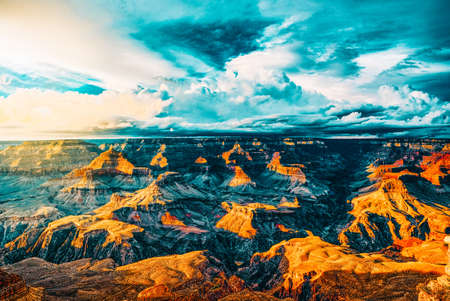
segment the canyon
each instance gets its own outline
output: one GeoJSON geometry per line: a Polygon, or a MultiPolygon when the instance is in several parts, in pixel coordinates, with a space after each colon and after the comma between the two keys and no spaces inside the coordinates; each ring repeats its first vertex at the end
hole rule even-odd
{"type": "Polygon", "coordinates": [[[8,145],[0,151],[0,257],[0,281],[4,298],[27,300],[385,300],[448,300],[448,247],[450,232],[450,145],[447,140],[415,139],[367,140],[310,139],[270,136],[247,137],[219,136],[112,140],[75,140],[27,142],[8,145]]]}

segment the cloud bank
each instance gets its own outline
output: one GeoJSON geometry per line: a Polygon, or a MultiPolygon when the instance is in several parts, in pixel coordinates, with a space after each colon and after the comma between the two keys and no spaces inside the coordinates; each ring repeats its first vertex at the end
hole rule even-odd
{"type": "Polygon", "coordinates": [[[53,134],[60,137],[83,135],[87,135],[98,132],[123,129],[133,127],[145,128],[154,125],[156,121],[155,116],[161,113],[165,107],[170,104],[170,100],[162,101],[158,94],[142,91],[138,94],[106,91],[98,95],[89,95],[72,92],[41,91],[36,89],[22,89],[6,97],[0,97],[0,137],[7,138],[19,137],[23,133],[27,133],[29,138],[35,136],[49,137],[53,134]]]}
{"type": "Polygon", "coordinates": [[[165,6],[159,1],[94,0],[90,2],[42,0],[32,1],[8,0],[0,2],[0,43],[9,47],[0,47],[0,138],[61,135],[87,135],[91,136],[120,135],[137,136],[159,134],[172,130],[178,133],[284,133],[322,137],[339,136],[417,136],[450,137],[449,121],[450,23],[445,13],[450,5],[443,1],[395,1],[381,4],[377,1],[367,1],[357,6],[351,0],[328,1],[315,0],[299,1],[188,1],[170,0],[165,6]]]}

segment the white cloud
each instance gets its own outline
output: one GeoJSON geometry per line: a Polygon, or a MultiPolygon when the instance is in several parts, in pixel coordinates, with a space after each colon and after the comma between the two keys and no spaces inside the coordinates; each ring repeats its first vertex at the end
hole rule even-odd
{"type": "Polygon", "coordinates": [[[261,47],[266,48],[271,48],[280,45],[286,44],[291,38],[294,32],[288,32],[281,35],[281,31],[286,29],[300,20],[299,16],[291,16],[283,21],[281,24],[274,24],[267,26],[264,30],[263,36],[257,40],[261,47]]]}
{"type": "Polygon", "coordinates": [[[34,1],[18,0],[5,0],[0,2],[0,64],[15,70],[49,71],[44,67],[50,65],[98,78],[104,82],[105,88],[122,89],[134,88],[138,83],[148,84],[155,82],[155,77],[164,76],[183,76],[184,72],[174,67],[157,54],[150,51],[142,45],[126,36],[128,33],[113,31],[109,26],[106,16],[97,14],[95,20],[82,16],[66,2],[54,0],[38,0],[34,1]]]}
{"type": "Polygon", "coordinates": [[[225,71],[217,76],[216,86],[213,90],[222,93],[226,93],[230,96],[229,101],[239,103],[243,102],[249,98],[254,96],[255,90],[258,85],[269,86],[279,86],[282,75],[281,70],[295,63],[299,58],[291,50],[292,45],[283,45],[257,51],[237,57],[226,63],[225,71]]]}
{"type": "Polygon", "coordinates": [[[341,118],[339,119],[343,122],[353,122],[358,121],[359,118],[360,120],[361,114],[360,112],[353,112],[349,114],[344,116],[341,118]]]}
{"type": "MultiPolygon", "coordinates": [[[[291,49],[292,45],[278,45],[274,47],[256,51],[235,58],[226,63],[224,72],[220,71],[210,73],[208,77],[196,81],[192,81],[181,89],[175,89],[174,93],[177,99],[188,97],[190,98],[201,95],[208,94],[218,97],[223,97],[224,103],[219,104],[222,110],[219,114],[224,116],[224,112],[233,111],[234,106],[238,104],[248,104],[248,114],[255,111],[264,111],[264,105],[261,105],[261,101],[265,101],[270,95],[255,95],[258,90],[265,87],[276,90],[281,91],[288,88],[289,82],[281,70],[293,64],[297,61],[298,57],[291,49]]],[[[286,108],[278,106],[276,109],[281,110],[286,108]]],[[[291,99],[282,99],[289,103],[291,99]]]]}
{"type": "Polygon", "coordinates": [[[289,74],[290,77],[296,84],[301,86],[305,91],[309,91],[315,93],[319,93],[332,100],[340,102],[348,101],[357,102],[368,102],[370,103],[375,101],[376,93],[359,88],[355,83],[355,79],[345,79],[322,74],[303,74],[297,73],[295,74],[289,74]]]}
{"type": "Polygon", "coordinates": [[[226,71],[228,76],[235,77],[234,72],[237,72],[240,79],[250,80],[256,82],[267,81],[275,72],[279,73],[279,70],[293,65],[298,60],[298,56],[291,50],[292,45],[284,45],[257,51],[237,57],[226,63],[226,71]]]}
{"type": "Polygon", "coordinates": [[[362,69],[359,75],[355,81],[358,84],[362,84],[372,82],[375,78],[378,75],[382,72],[390,69],[405,59],[415,51],[412,49],[399,46],[399,47],[392,48],[387,50],[377,52],[369,53],[361,55],[354,60],[362,69]]]}
{"type": "Polygon", "coordinates": [[[362,69],[357,76],[344,78],[327,75],[326,72],[322,73],[308,74],[300,73],[288,75],[298,85],[302,86],[304,90],[322,94],[328,98],[340,102],[350,101],[356,103],[382,103],[389,100],[382,98],[380,94],[376,89],[364,88],[363,86],[376,80],[377,76],[384,71],[388,70],[395,66],[403,60],[413,53],[413,49],[401,47],[397,47],[383,51],[370,53],[361,55],[354,60],[362,69]]]}
{"type": "Polygon", "coordinates": [[[377,99],[379,104],[385,106],[400,106],[404,110],[416,110],[420,108],[427,107],[436,106],[439,98],[432,97],[427,93],[420,91],[411,89],[406,85],[397,89],[391,86],[383,85],[378,88],[378,97],[377,99]]]}
{"type": "Polygon", "coordinates": [[[123,93],[107,91],[99,95],[88,95],[75,92],[68,92],[62,93],[54,91],[43,91],[35,89],[21,89],[6,97],[0,97],[0,137],[32,137],[36,135],[63,133],[94,133],[99,130],[127,128],[134,125],[145,127],[156,124],[156,115],[162,112],[165,107],[171,103],[170,101],[163,101],[154,94],[146,93],[123,93]]]}

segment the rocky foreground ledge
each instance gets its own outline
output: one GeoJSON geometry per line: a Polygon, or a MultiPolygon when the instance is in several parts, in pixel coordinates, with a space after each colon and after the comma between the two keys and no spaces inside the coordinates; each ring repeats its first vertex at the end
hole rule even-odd
{"type": "Polygon", "coordinates": [[[35,257],[4,267],[10,277],[7,285],[14,297],[25,298],[30,295],[39,299],[18,299],[21,300],[42,300],[43,296],[42,291],[26,286],[24,280],[11,273],[21,274],[29,285],[45,288],[47,300],[264,300],[385,300],[387,295],[392,300],[448,300],[449,284],[446,272],[448,236],[445,241],[437,241],[425,248],[421,245],[392,248],[373,253],[357,253],[348,248],[327,243],[318,237],[311,234],[304,238],[296,238],[276,244],[266,252],[254,254],[249,264],[235,271],[229,271],[225,265],[207,251],[195,251],[184,254],[149,258],[128,265],[118,266],[112,259],[94,260],[87,258],[65,263],[55,264],[35,257]]]}
{"type": "Polygon", "coordinates": [[[20,276],[0,270],[0,300],[11,301],[15,300],[20,301],[34,301],[45,300],[45,292],[44,288],[40,287],[34,287],[27,285],[25,281],[20,276]]]}

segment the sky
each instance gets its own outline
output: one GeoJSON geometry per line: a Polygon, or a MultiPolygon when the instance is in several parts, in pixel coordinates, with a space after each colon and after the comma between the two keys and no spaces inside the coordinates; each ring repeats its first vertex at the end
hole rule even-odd
{"type": "Polygon", "coordinates": [[[210,133],[225,134],[250,134],[271,133],[301,136],[328,137],[450,137],[450,2],[443,0],[356,1],[352,0],[315,1],[261,0],[185,1],[123,0],[0,0],[0,139],[48,139],[58,137],[104,137],[210,133]]]}

